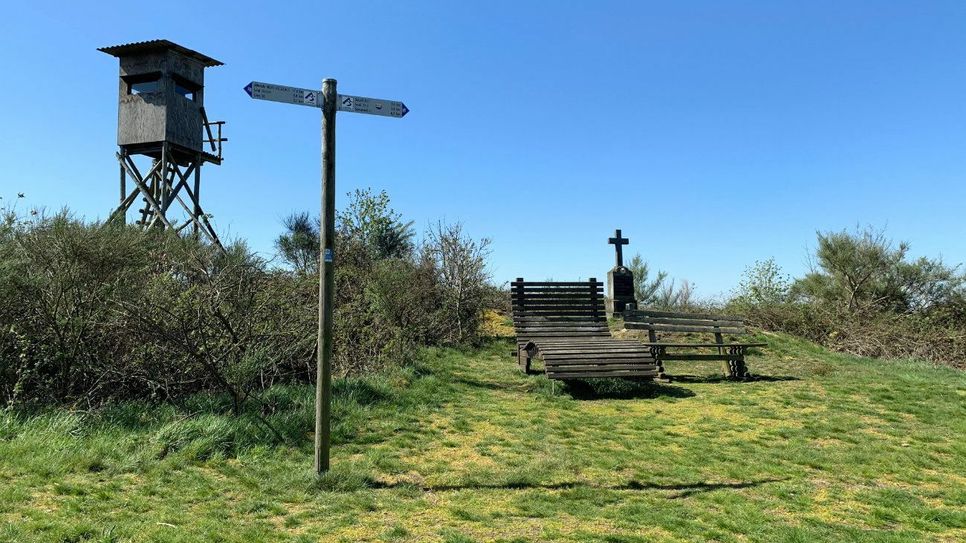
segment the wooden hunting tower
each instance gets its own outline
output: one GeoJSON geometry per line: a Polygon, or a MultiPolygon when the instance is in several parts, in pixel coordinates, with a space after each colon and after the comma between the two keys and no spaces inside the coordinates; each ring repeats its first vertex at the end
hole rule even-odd
{"type": "Polygon", "coordinates": [[[209,122],[204,108],[204,68],[223,65],[219,61],[166,40],[153,40],[100,48],[98,50],[118,58],[120,66],[118,109],[118,160],[120,164],[120,203],[111,218],[124,221],[131,205],[140,196],[144,205],[137,223],[147,227],[171,228],[179,232],[191,225],[195,234],[204,233],[214,244],[221,244],[200,204],[200,174],[203,163],[222,164],[223,121],[209,122]],[[134,160],[138,156],[151,158],[151,165],[143,173],[134,160]],[[170,209],[181,207],[186,218],[183,223],[170,209]],[[127,180],[128,176],[135,186],[128,193],[127,180]]]}

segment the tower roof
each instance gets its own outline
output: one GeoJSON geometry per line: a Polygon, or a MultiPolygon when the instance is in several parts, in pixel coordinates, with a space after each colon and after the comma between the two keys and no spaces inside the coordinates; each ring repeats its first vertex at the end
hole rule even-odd
{"type": "Polygon", "coordinates": [[[157,51],[172,50],[200,62],[206,67],[212,67],[224,65],[223,63],[210,57],[172,42],[165,39],[154,40],[130,43],[98,48],[97,50],[116,57],[120,57],[157,51]]]}

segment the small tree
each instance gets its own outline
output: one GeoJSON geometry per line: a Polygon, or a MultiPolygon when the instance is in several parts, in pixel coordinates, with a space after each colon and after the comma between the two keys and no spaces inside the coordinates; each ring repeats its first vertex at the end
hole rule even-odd
{"type": "Polygon", "coordinates": [[[320,250],[320,235],[319,230],[320,222],[318,218],[312,219],[307,211],[290,215],[282,222],[286,231],[276,239],[275,245],[282,259],[299,273],[317,273],[318,269],[320,250]]]}
{"type": "Polygon", "coordinates": [[[650,268],[648,264],[639,253],[634,255],[627,266],[633,274],[634,278],[634,290],[635,298],[640,306],[650,306],[655,304],[668,276],[667,272],[663,271],[658,271],[653,279],[650,278],[650,268]]]}
{"type": "Polygon", "coordinates": [[[401,221],[401,215],[390,207],[389,195],[383,190],[374,195],[370,189],[357,190],[348,195],[350,199],[349,204],[344,210],[337,213],[337,230],[343,243],[359,245],[367,251],[373,259],[400,258],[410,256],[414,250],[412,221],[405,223],[401,221]]]}
{"type": "Polygon", "coordinates": [[[790,280],[773,258],[762,261],[757,261],[751,266],[746,268],[740,281],[734,296],[734,301],[743,305],[760,305],[779,304],[788,300],[790,285],[790,280]]]}
{"type": "Polygon", "coordinates": [[[447,316],[454,324],[454,330],[450,335],[452,340],[460,342],[475,336],[480,322],[487,293],[487,287],[490,277],[486,267],[486,259],[489,254],[490,239],[484,238],[476,241],[464,233],[462,224],[458,222],[449,224],[439,222],[430,228],[424,250],[428,258],[434,261],[439,274],[447,316]]]}

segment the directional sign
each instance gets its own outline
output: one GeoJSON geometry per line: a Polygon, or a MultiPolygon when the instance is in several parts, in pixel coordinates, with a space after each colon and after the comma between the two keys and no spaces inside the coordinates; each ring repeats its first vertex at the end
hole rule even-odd
{"type": "Polygon", "coordinates": [[[315,107],[321,107],[322,103],[322,96],[320,91],[252,81],[244,89],[252,99],[266,100],[315,107]]]}
{"type": "Polygon", "coordinates": [[[400,118],[404,116],[410,111],[406,105],[401,102],[364,97],[338,94],[338,98],[339,102],[336,108],[340,111],[344,111],[362,113],[400,118]]]}

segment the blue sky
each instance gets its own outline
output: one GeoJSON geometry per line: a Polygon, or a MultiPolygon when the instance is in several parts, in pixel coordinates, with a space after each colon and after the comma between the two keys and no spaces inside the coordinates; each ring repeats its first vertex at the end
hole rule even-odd
{"type": "Polygon", "coordinates": [[[224,2],[183,3],[81,2],[8,3],[0,20],[0,120],[0,195],[6,201],[24,191],[20,207],[70,208],[90,218],[104,217],[116,202],[116,60],[96,51],[96,47],[165,37],[227,63],[206,73],[206,107],[210,117],[228,121],[225,164],[204,169],[203,201],[221,235],[242,237],[268,255],[282,218],[294,210],[317,210],[319,198],[319,111],[250,99],[241,88],[251,80],[318,88],[323,77],[338,78],[340,92],[403,100],[413,111],[403,120],[340,113],[338,125],[338,194],[364,187],[388,191],[396,208],[421,229],[438,218],[463,221],[471,234],[493,238],[492,271],[496,280],[604,277],[614,258],[607,239],[618,226],[632,241],[628,253],[641,252],[653,266],[694,282],[704,297],[729,291],[752,262],[772,256],[791,275],[803,273],[816,230],[838,230],[864,224],[887,227],[891,237],[911,241],[915,255],[943,256],[951,264],[966,260],[966,2],[718,2],[224,2]]]}

